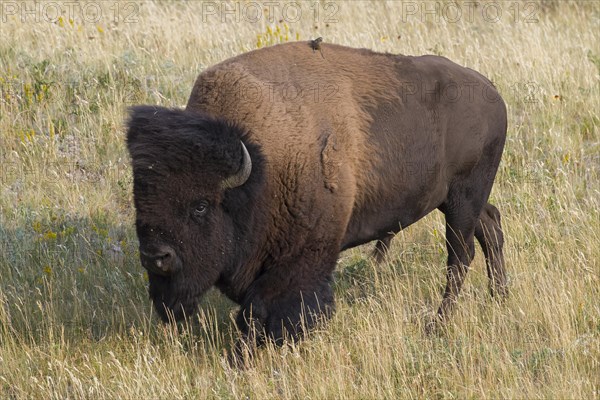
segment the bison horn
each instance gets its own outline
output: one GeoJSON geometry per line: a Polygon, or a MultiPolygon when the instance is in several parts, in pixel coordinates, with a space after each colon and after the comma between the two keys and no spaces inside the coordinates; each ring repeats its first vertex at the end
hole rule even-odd
{"type": "Polygon", "coordinates": [[[250,175],[252,168],[252,162],[250,156],[246,147],[243,142],[241,142],[243,157],[242,165],[240,167],[237,173],[227,178],[220,184],[223,189],[230,189],[241,186],[246,182],[250,175]]]}

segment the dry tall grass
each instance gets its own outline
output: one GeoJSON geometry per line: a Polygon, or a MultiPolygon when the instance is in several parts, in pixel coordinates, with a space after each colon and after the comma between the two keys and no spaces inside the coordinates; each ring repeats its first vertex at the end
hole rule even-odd
{"type": "Polygon", "coordinates": [[[600,6],[595,2],[542,2],[438,3],[408,2],[305,2],[298,7],[282,1],[256,8],[255,3],[147,2],[0,2],[0,208],[0,399],[56,398],[184,399],[195,398],[600,398],[600,391],[600,90],[600,6]],[[507,264],[511,280],[511,297],[501,306],[489,300],[482,256],[478,253],[455,315],[446,332],[430,337],[423,335],[422,320],[438,306],[444,281],[443,218],[436,212],[397,236],[388,265],[375,267],[366,256],[369,247],[342,254],[335,283],[338,309],[332,321],[297,346],[262,349],[253,367],[243,372],[228,369],[221,354],[229,345],[235,307],[216,293],[209,293],[198,316],[179,333],[155,321],[146,293],[146,279],[138,261],[131,198],[131,176],[123,139],[123,122],[127,105],[146,103],[174,106],[184,104],[197,74],[209,65],[257,46],[321,36],[328,42],[406,54],[438,53],[484,73],[498,85],[509,107],[508,143],[491,199],[504,215],[507,264]]]}

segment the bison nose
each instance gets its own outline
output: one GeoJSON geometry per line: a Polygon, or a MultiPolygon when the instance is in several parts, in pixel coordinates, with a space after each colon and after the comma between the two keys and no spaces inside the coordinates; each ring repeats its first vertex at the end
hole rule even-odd
{"type": "Polygon", "coordinates": [[[168,275],[174,273],[178,268],[178,261],[174,250],[168,246],[162,245],[155,249],[140,249],[140,256],[142,265],[150,272],[162,275],[168,275]]]}

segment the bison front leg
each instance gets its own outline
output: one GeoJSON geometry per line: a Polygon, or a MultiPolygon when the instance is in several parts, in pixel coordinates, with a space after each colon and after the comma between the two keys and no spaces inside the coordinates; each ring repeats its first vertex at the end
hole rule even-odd
{"type": "Polygon", "coordinates": [[[250,347],[261,345],[267,340],[272,340],[278,345],[284,344],[285,339],[296,341],[321,321],[330,317],[334,308],[331,272],[321,277],[316,276],[308,278],[310,273],[314,274],[315,270],[308,271],[308,274],[288,267],[284,269],[273,269],[264,274],[252,285],[237,317],[236,323],[242,334],[243,341],[250,347]]]}

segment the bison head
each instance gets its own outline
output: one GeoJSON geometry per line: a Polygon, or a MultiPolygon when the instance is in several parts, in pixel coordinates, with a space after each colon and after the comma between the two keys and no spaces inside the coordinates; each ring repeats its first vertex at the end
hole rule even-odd
{"type": "Polygon", "coordinates": [[[252,218],[248,214],[252,197],[248,188],[252,183],[251,175],[256,175],[251,154],[258,150],[243,142],[243,131],[238,127],[220,120],[187,111],[146,106],[132,107],[127,136],[127,142],[133,168],[136,223],[141,262],[149,275],[149,293],[157,311],[163,320],[168,320],[171,314],[176,319],[193,312],[201,295],[219,280],[222,274],[234,268],[240,253],[240,244],[252,218]]]}

